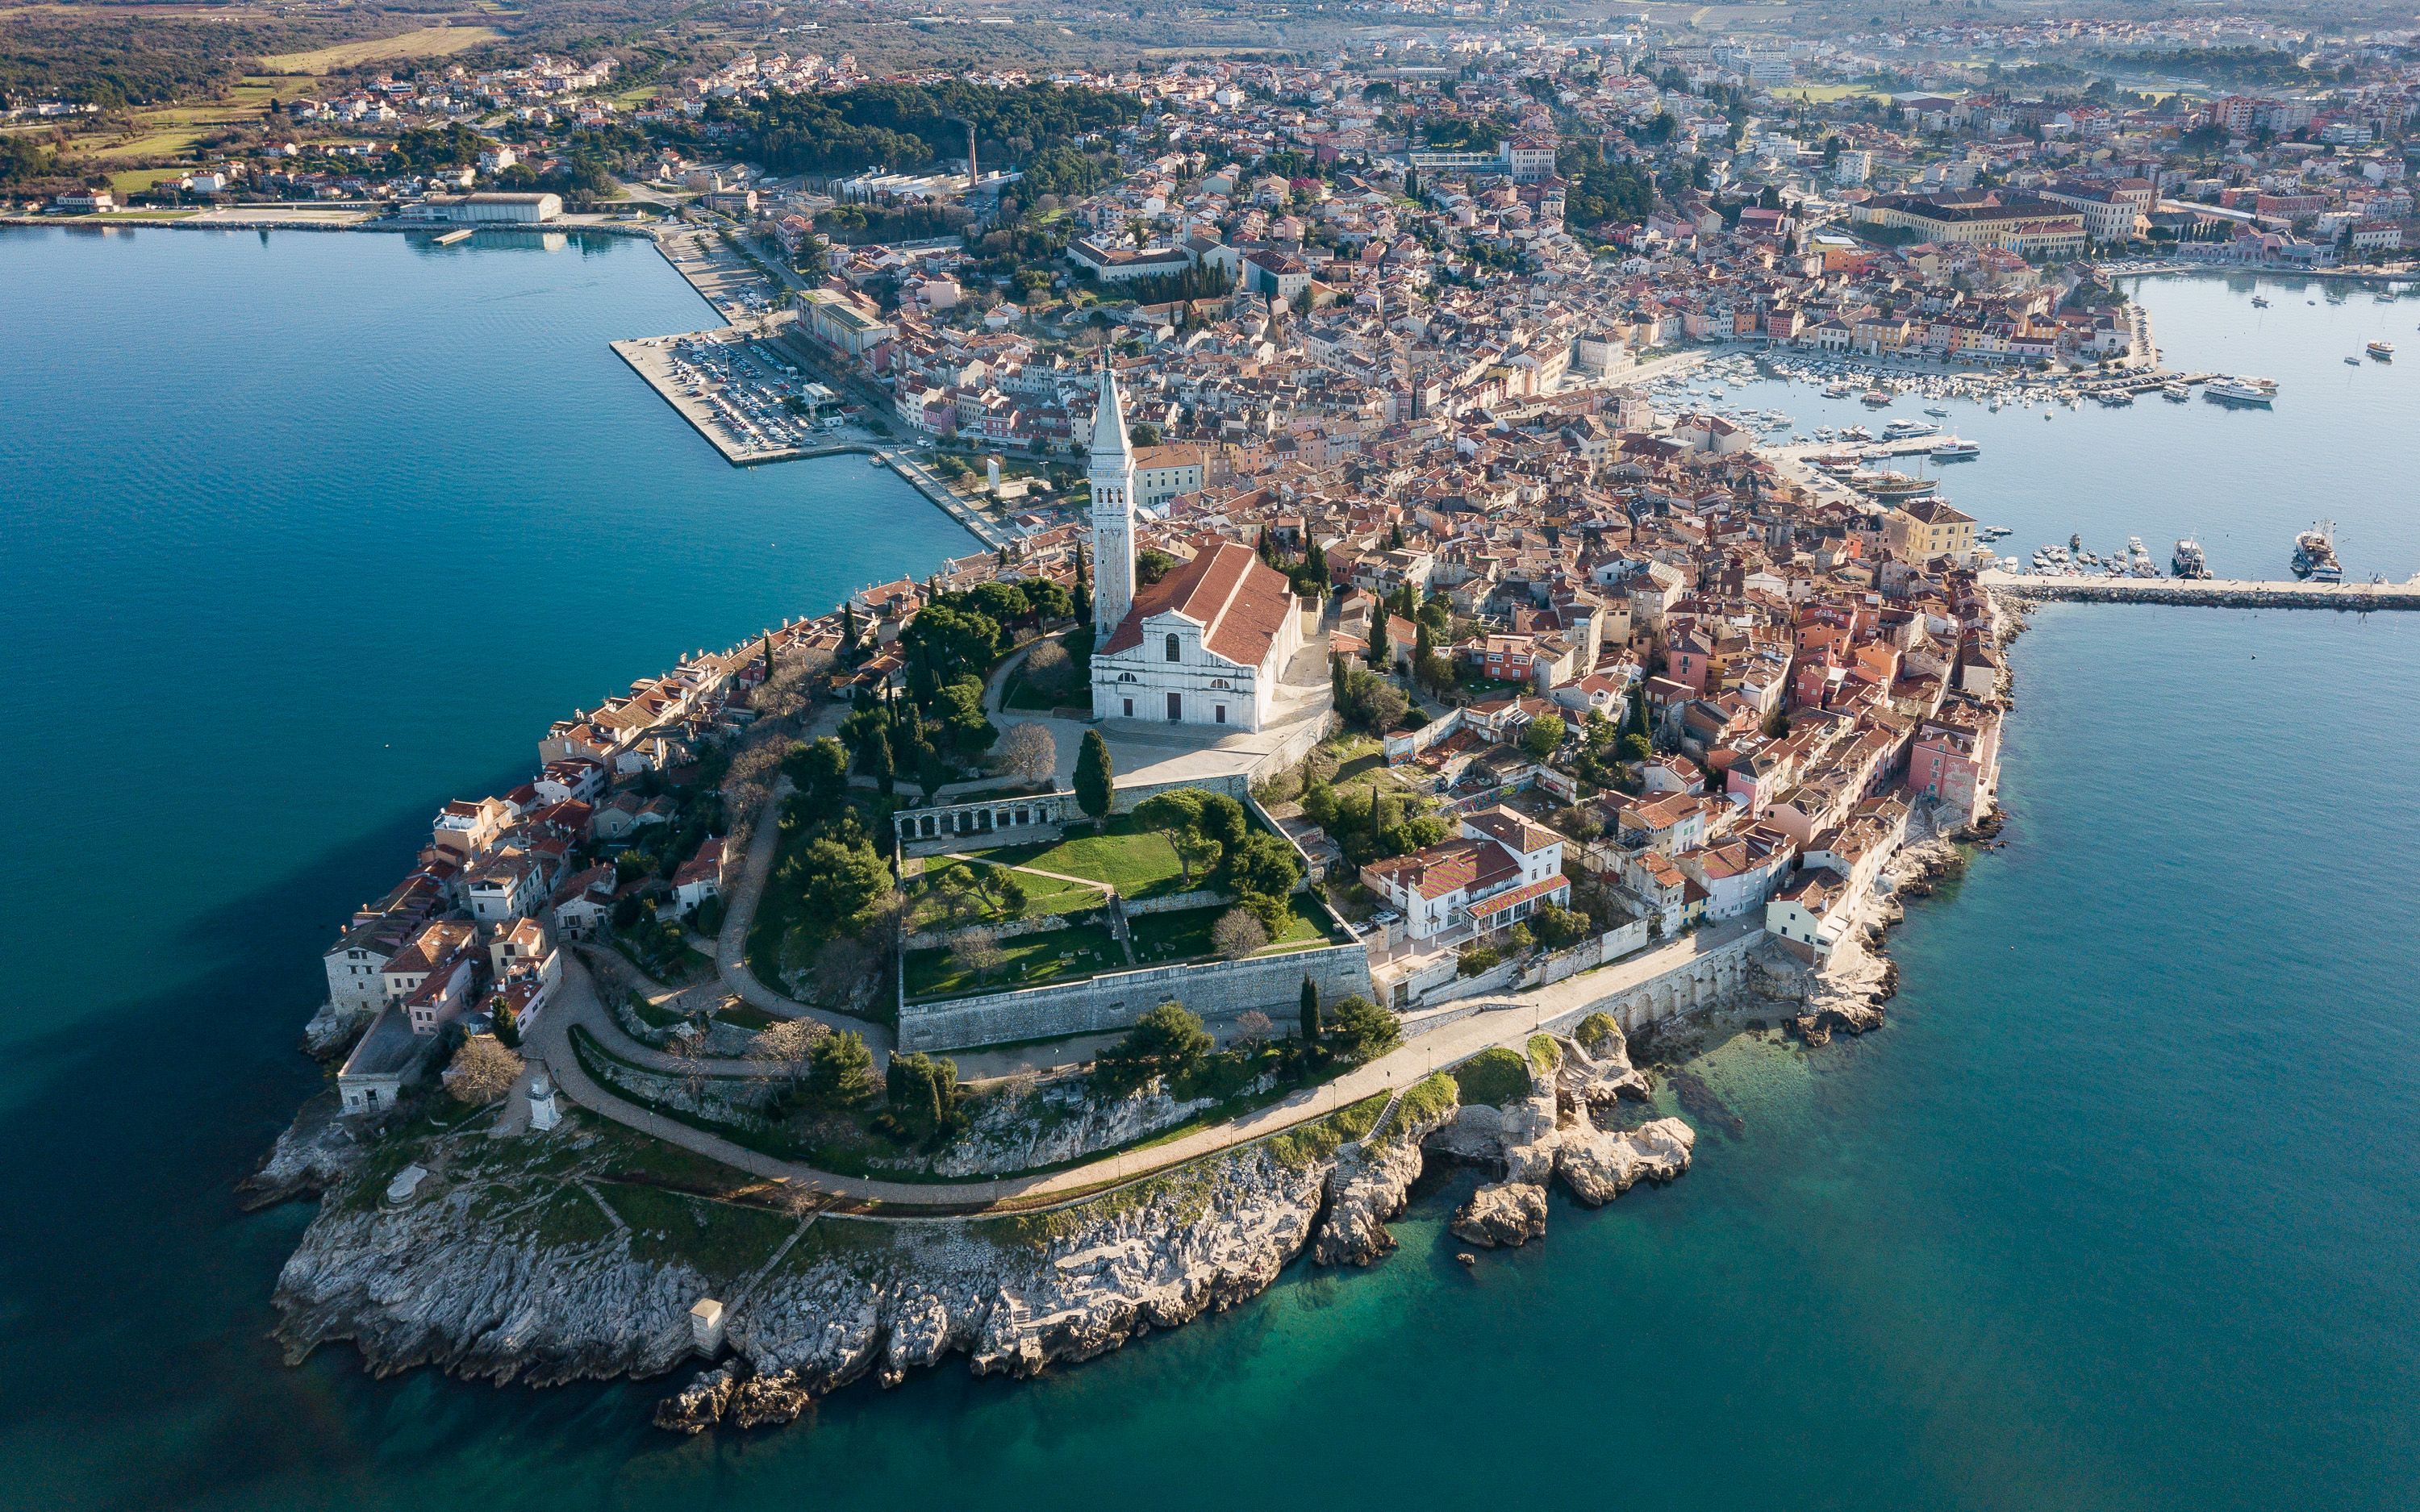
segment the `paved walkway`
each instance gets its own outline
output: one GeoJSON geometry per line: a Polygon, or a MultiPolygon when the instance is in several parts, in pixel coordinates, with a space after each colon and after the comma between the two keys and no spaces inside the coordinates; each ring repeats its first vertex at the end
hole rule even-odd
{"type": "MultiPolygon", "coordinates": [[[[1736,942],[1757,925],[1745,918],[1704,930],[1627,960],[1528,994],[1481,999],[1477,1011],[1320,1087],[1303,1089],[1268,1107],[1148,1149],[1107,1156],[1071,1169],[1042,1176],[955,1182],[910,1182],[843,1176],[766,1155],[629,1103],[590,1078],[571,1050],[569,1028],[580,1024],[618,1055],[656,1069],[672,1069],[674,1058],[628,1040],[598,1001],[583,967],[568,963],[563,989],[527,1041],[570,1100],[608,1119],[750,1174],[785,1181],[845,1203],[970,1211],[1007,1204],[1021,1208],[1063,1202],[1273,1135],[1372,1096],[1395,1092],[1492,1046],[1520,1047],[1532,1033],[1736,942]]],[[[708,1074],[747,1074],[763,1069],[748,1061],[704,1061],[708,1074]]]]}

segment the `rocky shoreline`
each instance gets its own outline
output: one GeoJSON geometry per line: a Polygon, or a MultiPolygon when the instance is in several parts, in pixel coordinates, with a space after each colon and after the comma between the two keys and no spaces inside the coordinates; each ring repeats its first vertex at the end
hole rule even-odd
{"type": "Polygon", "coordinates": [[[885,1386],[959,1353],[976,1373],[1030,1376],[1254,1298],[1301,1254],[1321,1265],[1368,1266],[1397,1247],[1387,1223],[1402,1213],[1433,1158],[1478,1165],[1492,1178],[1453,1222],[1471,1243],[1522,1243],[1543,1233],[1549,1179],[1594,1207],[1642,1180],[1668,1181],[1686,1171],[1694,1133],[1679,1119],[1621,1128],[1620,1105],[1647,1096],[1617,1026],[1597,1018],[1555,1046],[1525,1095],[1499,1106],[1464,1105],[1452,1077],[1435,1074],[1381,1108],[1375,1101],[1218,1157],[1057,1209],[1002,1217],[890,1221],[803,1212],[763,1215],[788,1232],[768,1260],[718,1274],[622,1219],[580,1171],[583,1144],[609,1138],[576,1118],[551,1158],[574,1173],[551,1184],[514,1174],[527,1162],[502,1147],[430,1180],[439,1189],[396,1207],[378,1198],[387,1174],[358,1147],[332,1148],[317,1119],[281,1140],[253,1189],[266,1200],[324,1187],[326,1200],[278,1279],[276,1334],[294,1361],[324,1343],[350,1340],[375,1376],[432,1365],[459,1376],[534,1384],[670,1374],[697,1356],[690,1308],[710,1295],[725,1305],[719,1358],[659,1405],[657,1422],[678,1432],[790,1422],[820,1397],[868,1376],[885,1386]]]}

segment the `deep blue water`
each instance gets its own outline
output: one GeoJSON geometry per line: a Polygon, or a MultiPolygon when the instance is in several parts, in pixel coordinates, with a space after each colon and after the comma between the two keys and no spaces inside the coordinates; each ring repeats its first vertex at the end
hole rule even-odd
{"type": "MultiPolygon", "coordinates": [[[[291,1040],[317,997],[317,949],[349,904],[386,885],[436,803],[523,771],[544,720],[708,643],[964,547],[954,527],[861,463],[729,471],[602,344],[705,323],[707,312],[645,249],[419,252],[385,237],[0,236],[0,635],[22,699],[8,736],[19,803],[0,966],[0,1507],[899,1506],[1460,1506],[1516,1497],[1679,1507],[2099,1508],[2411,1505],[2420,1451],[2420,1270],[2408,1242],[2420,1213],[2420,1032],[2413,1024],[2420,818],[2397,735],[2420,705],[2420,618],[2078,608],[2049,609],[2017,646],[2008,846],[1916,910],[1894,942],[1904,980],[1886,1029],[1814,1054],[1742,1038],[1699,1062],[1744,1129],[1706,1134],[1688,1177],[1591,1214],[1558,1200],[1546,1242],[1463,1273],[1441,1228],[1452,1185],[1419,1202],[1389,1261],[1347,1276],[1296,1269],[1259,1303],[1030,1384],[972,1380],[954,1365],[889,1393],[850,1391],[791,1429],[675,1443],[643,1426],[656,1385],[500,1391],[420,1373],[370,1382],[337,1350],[288,1370],[264,1340],[273,1273],[308,1211],[236,1215],[226,1192],[313,1079],[291,1040]]],[[[2096,435],[2111,498],[2153,497],[2196,468],[2215,507],[2257,508],[2164,405],[2101,430],[2031,422],[2072,447],[2096,435]]],[[[2420,566],[2420,535],[2391,458],[2367,477],[2377,536],[2420,566]]],[[[2368,440],[2314,415],[2288,431],[2320,470],[2368,440]]],[[[2220,285],[2151,290],[2171,349],[2190,338],[2176,309],[2220,285]]],[[[2287,377],[2284,349],[2228,364],[2287,377]]],[[[2013,438],[1985,466],[2024,467],[2013,438]]]]}

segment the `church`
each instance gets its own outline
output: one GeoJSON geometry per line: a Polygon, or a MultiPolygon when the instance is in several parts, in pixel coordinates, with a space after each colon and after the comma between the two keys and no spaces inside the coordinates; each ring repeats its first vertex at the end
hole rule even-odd
{"type": "Polygon", "coordinates": [[[1270,721],[1284,668],[1302,643],[1296,603],[1289,580],[1240,543],[1206,538],[1195,544],[1192,556],[1153,583],[1137,588],[1134,502],[1135,461],[1113,375],[1104,367],[1090,442],[1089,470],[1095,647],[1091,663],[1094,717],[1101,719],[1137,720],[1259,732],[1270,721]]]}

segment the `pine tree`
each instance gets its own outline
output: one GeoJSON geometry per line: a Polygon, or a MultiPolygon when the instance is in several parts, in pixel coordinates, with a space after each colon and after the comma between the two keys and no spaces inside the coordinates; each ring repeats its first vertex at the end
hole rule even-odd
{"type": "Polygon", "coordinates": [[[1318,1042],[1322,1032],[1320,1000],[1317,986],[1310,977],[1305,976],[1301,991],[1299,1019],[1302,1038],[1307,1045],[1315,1046],[1318,1042]]]}
{"type": "Polygon", "coordinates": [[[1114,795],[1114,766],[1108,746],[1097,730],[1087,731],[1083,738],[1074,777],[1074,787],[1079,805],[1085,813],[1095,819],[1105,818],[1109,814],[1114,795]]]}

